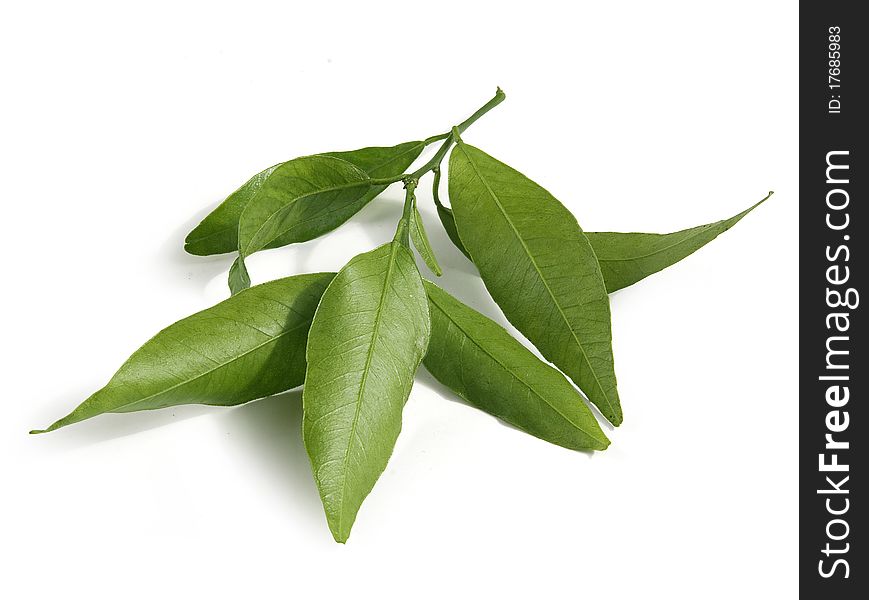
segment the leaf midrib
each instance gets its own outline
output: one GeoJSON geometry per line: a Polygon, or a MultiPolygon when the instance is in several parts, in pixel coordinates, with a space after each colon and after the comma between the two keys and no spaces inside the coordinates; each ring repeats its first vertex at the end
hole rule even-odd
{"type": "Polygon", "coordinates": [[[594,368],[589,360],[584,348],[575,333],[560,304],[551,289],[524,240],[518,231],[494,192],[478,168],[474,161],[465,149],[465,145],[460,142],[456,147],[461,149],[475,173],[487,190],[529,258],[546,290],[556,307],[567,328],[579,349],[594,378],[595,383],[602,392],[605,401],[614,416],[618,414],[610,400],[609,395],[602,385],[594,368]]]}
{"type": "MultiPolygon", "coordinates": [[[[363,171],[348,161],[344,161],[356,168],[364,177],[357,181],[336,186],[320,189],[293,197],[277,210],[272,213],[260,226],[250,238],[250,241],[244,250],[244,254],[249,255],[254,242],[266,226],[279,214],[291,206],[300,201],[315,196],[335,191],[341,191],[355,187],[361,187],[366,184],[370,186],[370,177],[363,171]]],[[[276,236],[263,244],[259,249],[263,248],[279,236],[276,236]]],[[[261,193],[258,190],[257,194],[261,193]]]]}
{"type": "Polygon", "coordinates": [[[231,364],[288,334],[293,332],[306,325],[310,324],[311,319],[300,323],[290,329],[287,329],[255,346],[250,348],[226,361],[218,364],[211,368],[189,379],[180,382],[153,394],[119,406],[110,411],[115,412],[121,408],[128,408],[174,390],[182,386],[189,384],[231,364]]]}
{"type": "MultiPolygon", "coordinates": [[[[417,150],[420,146],[425,147],[421,142],[416,142],[412,147],[397,155],[381,163],[374,166],[371,170],[372,172],[383,168],[391,163],[395,162],[406,155],[412,153],[417,150]]],[[[235,226],[231,225],[212,232],[203,236],[191,239],[187,243],[191,245],[208,239],[215,236],[224,234],[238,229],[237,223],[235,226]]],[[[326,153],[320,155],[339,159],[354,165],[371,178],[371,172],[362,170],[358,165],[346,159],[336,155],[342,152],[326,153]]],[[[271,174],[270,172],[259,185],[260,189],[271,174]]],[[[279,163],[271,167],[272,171],[285,163],[279,163]]],[[[243,211],[250,202],[250,198],[241,210],[243,211]]]]}
{"type": "MultiPolygon", "coordinates": [[[[699,226],[700,228],[707,227],[704,230],[695,232],[669,245],[649,253],[641,255],[637,255],[621,258],[607,258],[599,259],[599,262],[621,262],[637,260],[652,257],[663,252],[667,251],[687,243],[699,236],[703,233],[727,221],[726,220],[710,224],[707,226],[699,226]]],[[[668,234],[643,234],[646,235],[655,235],[664,236],[687,232],[691,230],[684,230],[668,234]]],[[[718,235],[727,230],[725,229],[718,233],[718,235]]]]}
{"type": "Polygon", "coordinates": [[[390,285],[397,252],[399,247],[397,243],[393,242],[391,244],[387,270],[377,308],[371,340],[367,353],[362,377],[356,399],[356,409],[351,427],[342,467],[342,478],[341,507],[338,525],[338,531],[342,536],[344,532],[343,525],[346,509],[346,499],[350,450],[356,436],[356,431],[362,406],[363,397],[367,383],[376,343],[378,339],[382,313],[386,295],[390,289],[390,285]]]}
{"type": "Polygon", "coordinates": [[[599,438],[586,430],[581,426],[548,401],[529,383],[500,360],[487,349],[479,343],[454,319],[450,315],[433,297],[429,295],[431,301],[443,315],[461,331],[467,339],[528,389],[536,397],[584,434],[594,439],[598,440],[599,438]]]}
{"type": "Polygon", "coordinates": [[[348,152],[323,153],[323,156],[328,156],[349,162],[364,172],[371,176],[371,172],[382,168],[398,160],[404,156],[411,153],[421,146],[424,148],[426,146],[420,141],[410,143],[414,144],[408,149],[379,164],[375,165],[370,171],[363,170],[354,163],[338,155],[343,154],[347,154],[348,152]]]}
{"type": "MultiPolygon", "coordinates": [[[[695,232],[680,240],[675,242],[671,245],[647,254],[636,256],[623,258],[599,259],[599,262],[619,262],[647,258],[676,247],[691,240],[707,231],[723,224],[724,228],[715,235],[717,236],[733,227],[737,223],[751,212],[771,197],[772,191],[768,195],[747,209],[732,217],[715,222],[666,234],[643,233],[643,235],[665,236],[679,234],[695,230],[695,232]]],[[[621,232],[597,232],[600,233],[613,233],[618,234],[621,232]]]]}
{"type": "MultiPolygon", "coordinates": [[[[353,206],[359,203],[367,194],[366,192],[350,203],[335,209],[322,211],[311,217],[301,220],[295,222],[293,226],[282,233],[266,244],[266,248],[270,244],[281,239],[286,235],[305,225],[353,206]]],[[[379,187],[383,190],[387,186],[371,186],[370,189],[375,189],[379,187]]],[[[302,200],[301,196],[298,200],[302,200]]]]}

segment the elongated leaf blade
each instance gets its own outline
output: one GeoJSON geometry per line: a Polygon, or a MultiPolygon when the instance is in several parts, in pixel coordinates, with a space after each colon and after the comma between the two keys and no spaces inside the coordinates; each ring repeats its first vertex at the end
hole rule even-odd
{"type": "Polygon", "coordinates": [[[360,201],[372,187],[368,176],[356,166],[337,158],[322,156],[310,156],[289,161],[277,167],[246,206],[240,218],[238,235],[239,251],[242,256],[247,256],[266,247],[278,238],[290,236],[297,241],[304,241],[335,227],[358,210],[360,201]]]}
{"type": "MultiPolygon", "coordinates": [[[[771,192],[763,200],[731,218],[671,233],[663,234],[631,232],[584,232],[597,255],[608,293],[627,287],[682,260],[732,227],[744,217],[771,196],[771,192]]],[[[450,208],[438,204],[437,211],[444,228],[453,244],[470,259],[458,235],[453,214],[450,208]]]]}
{"type": "Polygon", "coordinates": [[[235,405],[290,389],[301,384],[305,370],[305,352],[308,330],[321,295],[334,276],[331,272],[294,276],[253,287],[214,306],[175,323],[160,332],[135,352],[104,387],[92,395],[67,416],[38,433],[50,431],[108,412],[126,412],[154,409],[184,404],[235,405]]]}
{"type": "Polygon", "coordinates": [[[420,275],[410,252],[398,242],[391,242],[372,251],[355,257],[337,275],[324,294],[314,318],[307,347],[308,366],[303,394],[303,424],[304,440],[331,530],[337,542],[345,542],[361,505],[385,467],[401,428],[401,413],[411,388],[414,375],[425,353],[430,334],[428,304],[420,275]]]}
{"type": "Polygon", "coordinates": [[[373,178],[383,178],[397,176],[403,174],[412,163],[418,158],[425,146],[425,141],[412,141],[388,147],[366,147],[358,150],[322,153],[325,156],[329,156],[341,159],[353,164],[373,178]]]}
{"type": "Polygon", "coordinates": [[[618,426],[622,421],[622,412],[617,390],[611,342],[610,308],[604,281],[595,254],[573,215],[546,190],[517,171],[476,148],[459,142],[450,157],[449,185],[450,199],[460,238],[476,265],[487,288],[506,316],[545,356],[572,379],[610,422],[618,426]]]}
{"type": "Polygon", "coordinates": [[[667,234],[644,233],[590,232],[586,233],[598,259],[608,292],[613,292],[631,285],[682,260],[702,247],[733,226],[772,195],[771,191],[764,199],[740,213],[730,218],[667,234]]]}
{"type": "Polygon", "coordinates": [[[435,253],[431,246],[419,211],[415,207],[411,216],[410,231],[410,237],[413,243],[426,265],[436,276],[442,276],[442,270],[437,260],[435,253]]]}
{"type": "Polygon", "coordinates": [[[539,438],[564,447],[579,450],[605,450],[609,441],[583,399],[561,373],[540,360],[498,324],[465,305],[434,284],[425,281],[431,312],[431,338],[423,364],[435,378],[471,404],[539,438]]]}
{"type": "Polygon", "coordinates": [[[185,251],[191,254],[202,256],[225,253],[236,251],[238,247],[238,222],[242,212],[250,200],[254,196],[271,174],[280,165],[275,165],[256,174],[230,195],[198,224],[187,236],[185,240],[185,251]]]}
{"type": "Polygon", "coordinates": [[[246,257],[278,240],[289,236],[299,241],[316,237],[318,228],[336,226],[357,210],[357,205],[372,187],[369,177],[357,167],[341,159],[325,156],[309,156],[289,161],[278,166],[250,199],[240,218],[238,235],[239,255],[229,271],[228,284],[233,295],[250,286],[250,279],[245,262],[246,257]]]}
{"type": "MultiPolygon", "coordinates": [[[[202,220],[188,235],[185,242],[185,251],[195,255],[210,255],[232,252],[238,250],[238,223],[243,210],[261,187],[279,165],[275,165],[255,175],[202,220]]],[[[402,174],[418,157],[426,145],[421,141],[412,141],[389,147],[368,147],[352,151],[325,153],[324,156],[330,156],[352,163],[373,178],[393,177],[402,174]]],[[[333,220],[326,220],[322,225],[314,224],[310,226],[309,235],[321,235],[336,227],[333,220]]],[[[358,203],[359,209],[384,190],[386,186],[375,186],[358,203]]],[[[298,241],[289,233],[285,238],[279,238],[270,243],[268,247],[277,247],[298,241]]]]}

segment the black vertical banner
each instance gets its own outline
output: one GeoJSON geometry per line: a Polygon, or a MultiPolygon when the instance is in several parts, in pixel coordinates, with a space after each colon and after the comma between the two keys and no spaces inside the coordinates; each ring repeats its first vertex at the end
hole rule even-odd
{"type": "Polygon", "coordinates": [[[869,334],[863,306],[867,270],[866,253],[867,151],[869,140],[863,114],[869,107],[864,79],[869,75],[867,52],[869,25],[860,15],[866,7],[861,2],[800,2],[799,76],[800,111],[800,399],[800,589],[805,598],[834,598],[838,600],[869,597],[869,562],[866,551],[867,455],[869,451],[866,404],[869,375],[866,347],[869,334]]]}

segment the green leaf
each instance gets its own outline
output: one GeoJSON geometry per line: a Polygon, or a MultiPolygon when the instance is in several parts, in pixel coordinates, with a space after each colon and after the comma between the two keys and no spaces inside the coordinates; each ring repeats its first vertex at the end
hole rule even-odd
{"type": "Polygon", "coordinates": [[[241,257],[238,257],[233,263],[230,268],[228,278],[228,282],[232,296],[250,287],[251,281],[245,263],[241,257]]]}
{"type": "MultiPolygon", "coordinates": [[[[771,191],[765,198],[746,210],[728,219],[668,234],[608,232],[584,232],[597,256],[608,293],[627,287],[682,260],[732,227],[741,219],[771,196],[771,191]]],[[[453,243],[466,257],[470,258],[459,237],[451,209],[437,202],[437,211],[446,232],[453,243]]]]}
{"type": "Polygon", "coordinates": [[[301,241],[315,237],[324,231],[335,227],[357,211],[365,196],[373,188],[368,175],[347,161],[327,156],[309,156],[289,161],[278,166],[250,200],[241,215],[238,228],[239,256],[230,275],[229,283],[232,293],[238,293],[250,281],[245,264],[246,257],[268,246],[279,239],[301,241]]]}
{"type": "Polygon", "coordinates": [[[537,437],[558,445],[577,450],[604,450],[610,444],[596,419],[581,397],[561,373],[540,360],[499,325],[459,301],[432,283],[425,282],[431,313],[431,338],[423,364],[435,378],[471,404],[537,437]]]}
{"type": "Polygon", "coordinates": [[[43,433],[105,413],[147,410],[185,404],[234,405],[281,392],[303,383],[307,334],[317,305],[324,290],[334,276],[328,272],[294,276],[253,287],[214,306],[177,322],[158,333],[131,356],[105,386],[87,399],[71,413],[46,429],[32,432],[43,433]]]}
{"type": "MultiPolygon", "coordinates": [[[[238,250],[238,224],[243,210],[280,164],[271,167],[257,174],[232,194],[188,234],[185,243],[186,252],[196,255],[208,255],[232,252],[238,250]]],[[[402,174],[416,159],[425,147],[425,142],[413,141],[390,147],[369,147],[352,151],[325,153],[324,156],[331,156],[352,163],[373,178],[393,177],[402,174]]],[[[310,225],[308,231],[309,235],[321,235],[340,225],[331,218],[322,223],[316,222],[310,225]]],[[[361,208],[384,190],[386,186],[373,186],[365,196],[359,200],[356,210],[361,208]]],[[[297,241],[291,234],[284,239],[279,238],[270,243],[268,247],[276,247],[297,241]]]]}
{"type": "Polygon", "coordinates": [[[450,199],[460,238],[476,265],[487,288],[506,316],[547,358],[571,378],[614,426],[622,423],[622,412],[617,390],[611,342],[610,308],[604,281],[595,254],[573,215],[547,191],[520,173],[476,148],[459,142],[450,157],[449,180],[450,199]]]}
{"type": "Polygon", "coordinates": [[[470,256],[464,246],[459,236],[456,226],[452,210],[439,202],[437,202],[436,209],[442,224],[449,238],[458,249],[470,260],[470,256]]]}
{"type": "Polygon", "coordinates": [[[185,240],[185,250],[190,254],[203,256],[232,252],[238,250],[238,222],[242,212],[252,197],[254,197],[263,184],[280,164],[268,168],[255,175],[229,196],[200,222],[187,236],[185,240]]]}
{"type": "Polygon", "coordinates": [[[384,178],[397,176],[403,174],[406,170],[419,156],[426,145],[424,141],[412,141],[389,147],[368,147],[356,150],[324,153],[325,156],[330,156],[344,160],[353,164],[373,178],[384,178]]]}
{"type": "Polygon", "coordinates": [[[352,259],[338,274],[325,292],[314,317],[307,348],[308,364],[303,395],[303,424],[304,440],[331,530],[336,541],[345,543],[361,504],[386,466],[401,427],[401,413],[410,391],[415,373],[425,353],[430,334],[429,308],[422,281],[411,254],[401,243],[394,241],[352,259]]]}
{"type": "Polygon", "coordinates": [[[586,234],[597,256],[608,292],[613,292],[631,285],[685,258],[732,227],[745,216],[771,196],[771,191],[763,200],[731,218],[667,234],[603,232],[587,232],[586,234]]]}
{"type": "Polygon", "coordinates": [[[238,227],[238,247],[242,256],[247,256],[266,247],[279,238],[285,239],[289,236],[296,241],[308,240],[337,226],[358,210],[360,203],[372,186],[369,177],[355,165],[343,160],[326,156],[309,156],[286,162],[276,168],[251,199],[241,214],[238,227]]]}
{"type": "Polygon", "coordinates": [[[438,277],[442,275],[442,270],[438,262],[435,254],[431,246],[420,214],[415,206],[411,215],[410,232],[410,237],[415,247],[430,270],[438,277]]]}

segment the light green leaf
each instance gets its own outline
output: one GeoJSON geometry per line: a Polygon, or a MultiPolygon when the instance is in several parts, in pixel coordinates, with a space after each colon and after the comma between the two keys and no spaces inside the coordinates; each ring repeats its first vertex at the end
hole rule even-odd
{"type": "Polygon", "coordinates": [[[608,292],[613,292],[631,285],[685,258],[732,227],[746,215],[770,197],[771,191],[763,200],[731,218],[667,234],[604,232],[590,232],[586,233],[598,259],[608,292]]]}
{"type": "MultiPolygon", "coordinates": [[[[232,252],[238,250],[238,224],[243,210],[279,165],[275,165],[257,174],[232,194],[187,235],[184,249],[194,255],[208,255],[232,252]]],[[[373,178],[386,178],[400,175],[412,164],[426,146],[423,141],[413,141],[390,147],[369,147],[352,151],[327,153],[323,156],[331,156],[352,163],[373,178]]],[[[329,217],[323,221],[309,224],[307,234],[316,237],[342,224],[329,217]]],[[[380,185],[371,188],[354,206],[358,210],[383,191],[386,186],[380,185]]],[[[270,243],[267,247],[277,247],[301,240],[289,234],[284,238],[279,238],[270,243]]]]}
{"type": "Polygon", "coordinates": [[[431,246],[420,214],[414,205],[414,209],[411,215],[410,232],[410,237],[415,247],[430,270],[437,276],[442,276],[442,270],[438,262],[435,254],[431,246]]]}
{"type": "Polygon", "coordinates": [[[459,142],[450,157],[449,180],[450,199],[460,238],[476,265],[487,288],[506,316],[547,358],[571,378],[614,426],[622,423],[622,412],[617,390],[611,342],[610,308],[603,277],[591,246],[572,214],[547,191],[517,171],[474,147],[459,142]]]}
{"type": "Polygon", "coordinates": [[[610,444],[596,419],[581,397],[561,373],[540,360],[499,325],[459,301],[432,283],[425,282],[431,313],[431,338],[423,364],[435,378],[471,404],[535,436],[555,444],[577,450],[604,450],[610,444]]]}
{"type": "Polygon", "coordinates": [[[71,413],[38,433],[49,431],[105,413],[147,410],[186,404],[235,405],[290,389],[302,384],[305,368],[305,349],[308,331],[317,305],[324,290],[334,276],[328,272],[294,276],[253,287],[214,306],[177,322],[163,330],[135,352],[104,387],[88,398],[71,413]]]}
{"type": "Polygon", "coordinates": [[[338,274],[325,292],[314,317],[307,348],[308,365],[303,396],[303,425],[304,439],[331,531],[337,542],[346,541],[360,506],[385,468],[401,428],[401,413],[411,388],[414,375],[425,353],[430,334],[429,308],[422,281],[411,254],[402,244],[394,241],[372,251],[353,258],[338,274]]]}

